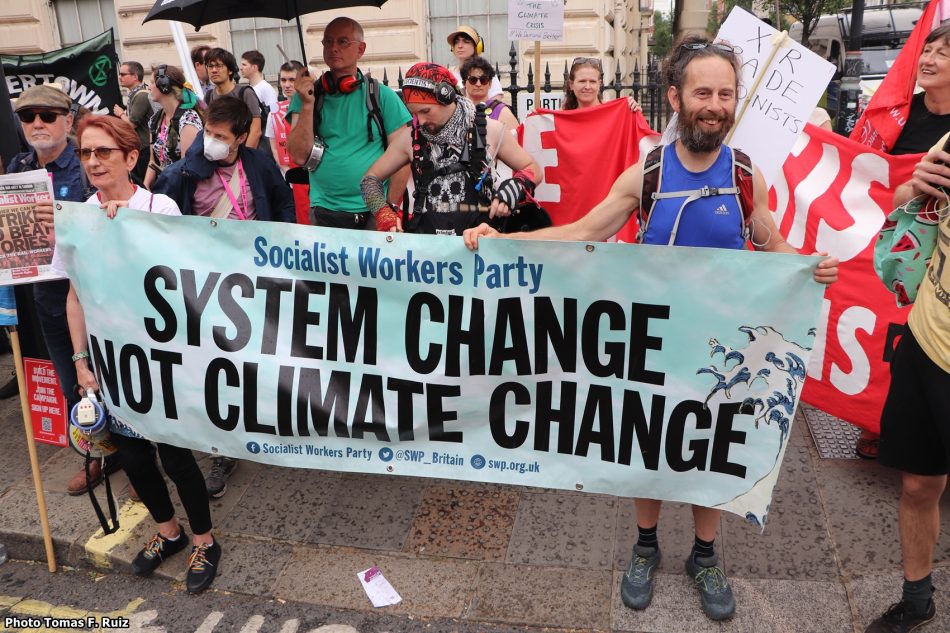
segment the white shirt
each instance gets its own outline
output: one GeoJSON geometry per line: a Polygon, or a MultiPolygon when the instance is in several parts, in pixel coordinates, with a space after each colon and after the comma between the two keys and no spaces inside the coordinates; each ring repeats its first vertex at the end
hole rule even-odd
{"type": "Polygon", "coordinates": [[[261,102],[269,108],[270,112],[274,112],[276,108],[278,100],[278,96],[276,90],[271,84],[264,80],[252,86],[261,102]]]}
{"type": "MultiPolygon", "coordinates": [[[[181,212],[176,202],[163,194],[153,194],[143,188],[137,187],[127,203],[130,209],[172,216],[180,216],[181,212]]],[[[54,250],[49,271],[65,279],[67,275],[64,266],[58,253],[58,250],[54,244],[54,250]]],[[[99,207],[101,203],[97,194],[93,194],[85,203],[99,207]]]]}

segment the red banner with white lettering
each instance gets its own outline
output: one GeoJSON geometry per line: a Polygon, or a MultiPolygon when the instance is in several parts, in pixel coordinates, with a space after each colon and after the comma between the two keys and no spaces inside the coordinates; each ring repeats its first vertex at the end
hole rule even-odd
{"type": "MultiPolygon", "coordinates": [[[[775,209],[775,221],[788,242],[803,253],[826,252],[841,259],[840,280],[828,289],[802,398],[831,414],[863,428],[876,431],[890,379],[888,360],[909,309],[898,309],[893,295],[886,289],[873,270],[873,244],[890,207],[893,188],[909,179],[920,155],[891,156],[808,124],[786,161],[770,193],[770,208],[775,209]]],[[[545,182],[537,189],[537,196],[558,225],[578,219],[604,198],[620,173],[644,155],[659,139],[640,116],[629,112],[621,99],[596,108],[571,112],[544,111],[528,118],[518,135],[544,170],[545,182]]],[[[623,241],[633,241],[637,224],[633,218],[617,237],[623,241]]]]}
{"type": "MultiPolygon", "coordinates": [[[[599,106],[569,111],[539,110],[532,113],[518,130],[520,143],[538,162],[544,172],[544,180],[534,193],[556,225],[570,223],[586,214],[593,206],[606,197],[615,179],[627,168],[637,163],[659,140],[659,135],[652,131],[640,112],[630,112],[626,99],[618,99],[599,106]]],[[[633,230],[625,228],[617,237],[622,241],[634,241],[636,222],[632,220],[633,230]]]]}
{"type": "Polygon", "coordinates": [[[894,299],[873,270],[873,247],[880,227],[892,207],[893,189],[909,179],[921,155],[891,156],[808,124],[783,166],[783,178],[777,179],[770,193],[770,208],[775,209],[775,220],[786,240],[803,253],[827,252],[841,259],[839,281],[828,288],[802,399],[827,412],[863,428],[877,432],[890,378],[888,363],[902,325],[906,322],[908,310],[898,308],[894,299]]]}

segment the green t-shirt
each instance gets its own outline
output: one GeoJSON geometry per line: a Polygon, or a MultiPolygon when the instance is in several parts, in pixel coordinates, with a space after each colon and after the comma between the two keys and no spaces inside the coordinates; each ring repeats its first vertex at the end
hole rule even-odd
{"type": "MultiPolygon", "coordinates": [[[[317,132],[326,144],[325,156],[316,171],[310,173],[310,204],[331,210],[357,213],[367,211],[359,187],[362,178],[371,165],[383,154],[383,147],[376,124],[372,123],[373,141],[369,143],[367,131],[368,112],[366,102],[366,81],[355,91],[348,94],[328,94],[324,97],[320,117],[320,128],[317,132]]],[[[379,84],[379,103],[387,136],[411,120],[411,116],[400,98],[389,87],[379,84]]],[[[288,108],[288,115],[300,112],[301,106],[299,95],[294,94],[288,108]]]]}

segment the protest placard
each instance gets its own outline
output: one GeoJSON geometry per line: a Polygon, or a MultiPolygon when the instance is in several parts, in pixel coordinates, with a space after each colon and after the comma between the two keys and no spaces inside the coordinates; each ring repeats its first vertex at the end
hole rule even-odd
{"type": "Polygon", "coordinates": [[[524,40],[545,41],[559,41],[563,39],[564,17],[564,0],[509,0],[508,7],[508,39],[512,41],[524,40]]]}
{"type": "Polygon", "coordinates": [[[761,172],[767,184],[771,185],[778,175],[787,156],[834,74],[835,66],[737,6],[732,10],[720,29],[717,39],[735,46],[743,63],[736,114],[738,121],[727,144],[747,153],[761,172]]]}
{"type": "Polygon", "coordinates": [[[565,96],[564,92],[559,90],[555,90],[550,92],[541,92],[540,101],[536,106],[534,94],[522,91],[517,94],[517,108],[519,120],[523,122],[530,113],[536,109],[551,110],[560,110],[565,96]]]}
{"type": "Polygon", "coordinates": [[[58,380],[51,361],[26,358],[23,362],[34,436],[36,441],[59,446],[68,446],[66,402],[60,389],[58,380]]]}

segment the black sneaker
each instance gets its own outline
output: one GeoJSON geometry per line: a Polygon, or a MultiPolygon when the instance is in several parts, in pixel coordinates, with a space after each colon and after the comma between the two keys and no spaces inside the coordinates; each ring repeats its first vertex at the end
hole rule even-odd
{"type": "Polygon", "coordinates": [[[736,607],[733,593],[723,570],[719,564],[718,556],[714,554],[709,557],[701,557],[695,558],[692,552],[686,561],[686,573],[691,577],[701,596],[702,608],[707,617],[716,621],[728,619],[734,615],[736,607]]]}
{"type": "Polygon", "coordinates": [[[910,603],[903,601],[894,604],[880,617],[874,621],[866,628],[865,633],[909,633],[920,629],[935,618],[936,612],[934,601],[931,599],[928,603],[926,610],[922,613],[913,608],[910,603]]]}
{"type": "Polygon", "coordinates": [[[182,528],[178,538],[174,540],[167,539],[159,533],[155,534],[132,562],[132,571],[136,576],[147,577],[166,559],[184,549],[189,542],[189,538],[182,528]]]}
{"type": "Polygon", "coordinates": [[[662,560],[662,556],[659,548],[635,545],[628,568],[621,580],[621,594],[622,602],[631,609],[640,610],[646,609],[652,599],[654,583],[654,572],[662,560]]]}
{"type": "Polygon", "coordinates": [[[238,460],[226,457],[215,457],[212,462],[212,466],[210,471],[205,480],[206,485],[209,497],[215,499],[223,497],[227,489],[227,481],[236,469],[238,465],[238,460]]]}
{"type": "Polygon", "coordinates": [[[211,585],[217,573],[222,551],[216,540],[211,543],[193,546],[189,561],[186,579],[186,588],[188,593],[195,594],[202,592],[211,585]]]}

